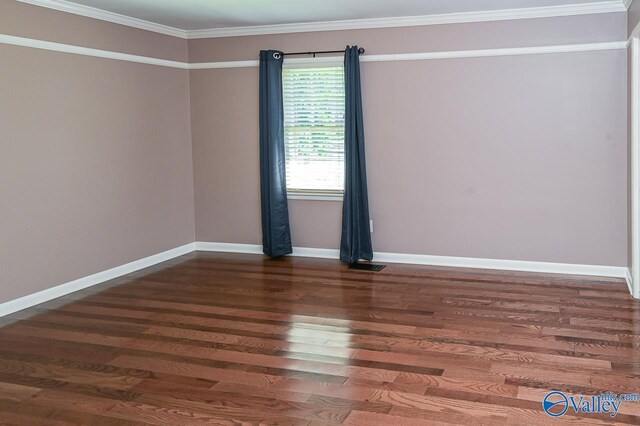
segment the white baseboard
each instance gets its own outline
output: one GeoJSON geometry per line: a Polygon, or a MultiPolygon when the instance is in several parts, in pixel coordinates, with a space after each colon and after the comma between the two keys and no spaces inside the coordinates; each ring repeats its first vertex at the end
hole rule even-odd
{"type": "Polygon", "coordinates": [[[48,301],[119,277],[157,264],[194,251],[195,247],[195,243],[191,243],[113,268],[103,271],[60,285],[32,294],[0,304],[0,317],[43,303],[48,301]]]}
{"type": "MultiPolygon", "coordinates": [[[[253,244],[218,243],[212,242],[195,242],[195,250],[200,251],[225,252],[234,253],[257,254],[263,254],[262,246],[253,244]]],[[[292,255],[302,257],[310,257],[334,259],[339,259],[339,250],[314,248],[310,248],[294,247],[292,255]]]]}
{"type": "Polygon", "coordinates": [[[634,283],[632,269],[628,267],[627,272],[626,279],[627,285],[631,294],[635,299],[639,299],[640,301],[640,288],[637,287],[637,283],[634,283]],[[633,285],[636,284],[635,286],[633,285]]]}
{"type": "Polygon", "coordinates": [[[340,251],[333,249],[312,248],[298,247],[293,247],[293,251],[292,256],[309,257],[321,258],[332,259],[340,259],[340,251]]]}
{"type": "Polygon", "coordinates": [[[262,247],[261,245],[247,244],[223,243],[201,242],[195,242],[195,250],[198,251],[226,252],[233,253],[259,254],[263,254],[262,247]]]}
{"type": "MultiPolygon", "coordinates": [[[[504,270],[527,272],[598,276],[607,277],[623,278],[627,279],[628,269],[624,267],[572,264],[525,261],[493,259],[457,257],[375,252],[373,261],[382,262],[468,268],[504,270]]],[[[196,250],[242,253],[262,254],[262,245],[224,243],[196,242],[196,250]]],[[[339,250],[312,248],[294,247],[292,255],[295,256],[339,259],[339,250]]]]}
{"type": "MultiPolygon", "coordinates": [[[[253,254],[262,254],[262,245],[206,242],[194,242],[110,269],[7,302],[0,304],[0,317],[28,308],[33,306],[137,271],[194,251],[206,251],[253,254]]],[[[629,269],[624,267],[538,262],[492,259],[455,257],[376,252],[373,260],[379,262],[485,269],[506,270],[513,271],[613,277],[625,279],[632,295],[639,297],[633,294],[632,276],[629,269]]],[[[339,250],[316,248],[293,247],[292,256],[339,259],[339,250]]]]}
{"type": "Polygon", "coordinates": [[[622,267],[542,262],[496,259],[474,258],[442,256],[419,255],[390,253],[374,253],[374,260],[385,262],[418,264],[435,266],[458,267],[515,271],[541,273],[550,273],[625,278],[626,276],[626,268],[622,267]]]}
{"type": "Polygon", "coordinates": [[[634,294],[633,287],[633,280],[631,270],[630,268],[626,268],[626,273],[625,280],[627,284],[630,294],[636,298],[639,298],[634,294]]]}

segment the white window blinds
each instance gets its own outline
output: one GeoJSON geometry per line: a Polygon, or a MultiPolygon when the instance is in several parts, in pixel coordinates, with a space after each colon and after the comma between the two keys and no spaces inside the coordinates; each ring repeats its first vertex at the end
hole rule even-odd
{"type": "Polygon", "coordinates": [[[293,192],[307,192],[338,193],[344,190],[344,117],[345,109],[344,72],[341,66],[307,68],[285,67],[283,71],[283,95],[287,190],[293,192]]]}

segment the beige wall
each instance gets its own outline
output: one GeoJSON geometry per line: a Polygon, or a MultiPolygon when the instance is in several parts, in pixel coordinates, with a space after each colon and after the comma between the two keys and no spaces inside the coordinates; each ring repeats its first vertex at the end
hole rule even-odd
{"type": "Polygon", "coordinates": [[[365,46],[368,54],[411,53],[420,52],[521,47],[609,42],[626,39],[626,13],[608,13],[604,14],[542,19],[535,19],[397,28],[392,28],[269,35],[190,40],[188,44],[190,62],[223,61],[257,59],[259,49],[280,48],[295,51],[342,49],[347,44],[355,44],[365,46]]]}
{"type": "MultiPolygon", "coordinates": [[[[5,45],[0,45],[0,218],[0,303],[117,266],[194,241],[193,182],[190,133],[188,71],[5,45]]],[[[88,24],[68,31],[81,39],[80,29],[86,28],[87,39],[93,39],[92,47],[111,44],[119,37],[121,26],[113,25],[110,32],[101,36],[91,32],[92,25],[88,24]]],[[[4,1],[0,6],[0,33],[11,34],[20,22],[7,26],[12,8],[4,1]]],[[[131,44],[119,46],[126,50],[136,43],[131,44]]]]}
{"type": "MultiPolygon", "coordinates": [[[[5,45],[0,45],[0,199],[4,200],[0,228],[0,303],[197,240],[260,244],[258,157],[257,68],[188,71],[5,45]]],[[[612,265],[627,265],[626,54],[622,51],[362,64],[372,217],[375,221],[374,248],[378,251],[612,265]]],[[[627,15],[618,13],[575,17],[391,29],[324,32],[187,41],[6,0],[0,0],[0,33],[173,60],[195,62],[256,59],[259,48],[300,50],[338,48],[355,43],[365,46],[368,54],[399,53],[618,41],[626,37],[627,15]]],[[[296,200],[289,205],[295,246],[338,248],[341,203],[296,200]]]]}
{"type": "MultiPolygon", "coordinates": [[[[621,266],[627,265],[626,51],[614,51],[446,60],[363,63],[362,70],[371,215],[374,222],[373,246],[376,251],[621,266]]],[[[191,89],[197,240],[202,241],[260,244],[258,154],[258,68],[192,70],[191,89]]],[[[367,54],[459,49],[528,46],[622,40],[627,32],[625,13],[558,19],[362,31],[348,31],[194,40],[189,43],[190,62],[255,59],[259,48],[289,51],[336,48],[355,42],[367,48],[367,54]]],[[[340,202],[291,200],[292,239],[295,246],[339,248],[340,202]]]]}

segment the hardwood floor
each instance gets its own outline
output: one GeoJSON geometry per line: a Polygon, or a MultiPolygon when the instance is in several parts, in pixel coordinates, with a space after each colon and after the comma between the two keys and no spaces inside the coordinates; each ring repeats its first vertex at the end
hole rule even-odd
{"type": "Polygon", "coordinates": [[[542,409],[541,399],[552,389],[578,395],[640,392],[640,303],[631,299],[623,280],[399,265],[390,264],[381,272],[353,271],[333,260],[294,258],[267,260],[260,256],[196,252],[93,288],[0,319],[0,424],[41,425],[183,424],[214,423],[393,425],[450,424],[640,424],[640,402],[623,403],[616,417],[605,414],[576,414],[571,410],[559,418],[550,418],[542,409]]]}

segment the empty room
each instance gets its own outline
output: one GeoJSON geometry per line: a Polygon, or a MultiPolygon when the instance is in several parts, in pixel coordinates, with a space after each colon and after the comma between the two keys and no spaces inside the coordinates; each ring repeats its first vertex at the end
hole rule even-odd
{"type": "Polygon", "coordinates": [[[0,425],[159,425],[232,424],[401,426],[450,424],[469,425],[640,425],[640,0],[0,0],[0,425]]]}

